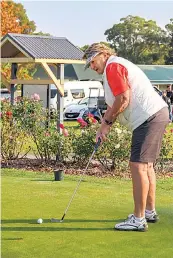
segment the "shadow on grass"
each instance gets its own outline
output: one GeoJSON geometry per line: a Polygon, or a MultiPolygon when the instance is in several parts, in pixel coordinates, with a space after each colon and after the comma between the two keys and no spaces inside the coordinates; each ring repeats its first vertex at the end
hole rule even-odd
{"type": "Polygon", "coordinates": [[[41,225],[38,227],[1,227],[1,231],[112,231],[114,230],[113,226],[112,228],[108,227],[110,228],[94,228],[96,227],[90,228],[81,228],[77,227],[75,228],[59,227],[41,227],[41,225]]]}
{"type": "Polygon", "coordinates": [[[32,181],[39,181],[50,182],[54,182],[56,180],[52,179],[37,179],[33,180],[29,180],[32,181]]]}
{"type": "Polygon", "coordinates": [[[24,239],[22,238],[1,238],[1,240],[6,240],[15,241],[19,241],[24,239]]]}
{"type": "MultiPolygon", "coordinates": [[[[116,219],[108,220],[104,220],[96,219],[92,220],[84,219],[64,219],[63,223],[77,223],[82,222],[89,223],[93,223],[97,222],[95,223],[110,222],[119,222],[123,221],[123,219],[115,220],[116,219]]],[[[3,220],[2,218],[1,222],[2,224],[19,223],[38,224],[37,223],[37,219],[11,219],[3,220]]],[[[43,219],[43,223],[51,223],[51,218],[49,219],[43,219]]],[[[59,223],[52,223],[55,224],[61,224],[59,223]]],[[[62,218],[57,218],[60,219],[62,218]]]]}
{"type": "MultiPolygon", "coordinates": [[[[31,227],[20,226],[18,227],[1,227],[1,231],[112,231],[114,230],[113,226],[115,222],[116,223],[121,221],[123,220],[94,220],[76,219],[66,220],[62,223],[51,223],[50,219],[44,219],[43,222],[43,224],[36,227],[35,226],[31,227]],[[84,227],[78,227],[74,228],[70,227],[70,228],[65,227],[66,223],[81,223],[79,222],[92,223],[99,223],[112,222],[113,224],[111,228],[109,227],[84,227]],[[51,227],[43,225],[46,223],[57,224],[57,227],[51,227]],[[59,227],[58,224],[61,225],[65,224],[64,225],[64,227],[59,227]]],[[[26,223],[30,224],[39,225],[36,223],[36,219],[14,219],[12,220],[2,220],[2,224],[19,223],[26,223]]],[[[19,240],[17,239],[5,239],[8,240],[19,240]]],[[[86,223],[85,226],[87,225],[86,223]]]]}

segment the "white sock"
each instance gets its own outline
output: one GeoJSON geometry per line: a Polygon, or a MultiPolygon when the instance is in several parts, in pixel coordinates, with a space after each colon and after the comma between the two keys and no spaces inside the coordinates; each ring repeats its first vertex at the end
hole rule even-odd
{"type": "Polygon", "coordinates": [[[145,218],[143,217],[139,217],[141,218],[134,216],[136,221],[139,222],[143,219],[145,218]]]}
{"type": "Polygon", "coordinates": [[[149,214],[153,214],[151,213],[155,212],[155,209],[151,210],[147,210],[146,208],[145,213],[149,214]]]}

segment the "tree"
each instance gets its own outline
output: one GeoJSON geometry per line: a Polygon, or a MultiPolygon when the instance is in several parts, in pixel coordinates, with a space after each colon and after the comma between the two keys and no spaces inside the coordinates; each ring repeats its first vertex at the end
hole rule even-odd
{"type": "Polygon", "coordinates": [[[121,18],[120,23],[112,25],[114,26],[104,32],[107,37],[107,41],[111,43],[111,45],[119,55],[124,57],[128,59],[137,64],[159,64],[164,63],[164,57],[168,50],[167,38],[166,31],[157,26],[156,22],[151,20],[148,21],[143,18],[136,16],[132,16],[130,15],[125,18],[121,18]]]}
{"type": "MultiPolygon", "coordinates": [[[[34,21],[30,21],[22,4],[18,3],[14,3],[13,1],[5,1],[3,0],[1,3],[1,30],[2,36],[3,36],[8,33],[16,33],[27,34],[44,35],[48,36],[51,34],[41,32],[33,33],[36,29],[36,25],[35,25],[34,21]]],[[[17,73],[17,77],[20,79],[32,79],[32,77],[36,70],[35,66],[32,64],[26,64],[25,66],[20,65],[17,73]]],[[[6,78],[7,82],[9,82],[11,77],[11,64],[7,63],[8,64],[2,64],[1,71],[3,76],[6,78]]],[[[6,86],[1,83],[1,87],[5,87],[6,86]]]]}
{"type": "Polygon", "coordinates": [[[84,52],[86,51],[86,50],[89,46],[90,45],[85,45],[82,47],[79,48],[84,52]]]}
{"type": "Polygon", "coordinates": [[[43,31],[41,31],[32,33],[34,35],[47,36],[51,36],[51,34],[42,32],[43,31]]]}
{"type": "Polygon", "coordinates": [[[168,24],[164,27],[167,29],[169,36],[169,50],[168,54],[165,59],[165,64],[169,65],[173,65],[173,18],[171,19],[170,20],[170,24],[168,24]]]}
{"type": "Polygon", "coordinates": [[[1,32],[2,36],[8,33],[15,33],[30,34],[35,31],[36,27],[34,21],[30,21],[22,4],[18,3],[14,3],[13,1],[5,1],[3,0],[1,3],[1,32]]]}
{"type": "MultiPolygon", "coordinates": [[[[84,52],[86,51],[86,49],[91,45],[85,45],[82,47],[79,48],[84,52]]],[[[110,43],[101,41],[100,43],[104,44],[109,47],[112,47],[110,43]]]]}

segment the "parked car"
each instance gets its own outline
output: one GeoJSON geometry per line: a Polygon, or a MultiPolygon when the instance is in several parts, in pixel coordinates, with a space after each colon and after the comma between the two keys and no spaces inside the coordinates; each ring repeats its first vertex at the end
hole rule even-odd
{"type": "MultiPolygon", "coordinates": [[[[99,90],[101,91],[102,90],[103,92],[103,87],[100,81],[70,81],[64,83],[64,108],[65,108],[72,104],[76,104],[80,102],[83,99],[89,96],[92,88],[92,94],[95,95],[99,90]]],[[[51,88],[50,109],[57,109],[57,88],[52,83],[51,88]]]]}
{"type": "Polygon", "coordinates": [[[10,91],[6,88],[2,88],[0,89],[1,99],[10,99],[11,97],[10,91]]]}
{"type": "Polygon", "coordinates": [[[103,117],[105,112],[107,109],[107,105],[105,101],[105,98],[102,96],[100,96],[96,99],[94,100],[96,101],[95,105],[92,105],[92,102],[91,105],[88,105],[88,108],[84,113],[82,117],[84,121],[88,122],[88,117],[89,113],[92,114],[95,119],[99,122],[101,121],[102,117],[103,117]]]}
{"type": "Polygon", "coordinates": [[[74,104],[67,107],[64,111],[64,120],[78,120],[76,119],[81,118],[85,119],[85,118],[89,112],[90,113],[94,114],[95,119],[99,120],[100,118],[99,112],[103,113],[103,109],[104,111],[106,108],[104,97],[98,96],[100,97],[88,97],[81,100],[78,104],[74,104]]]}

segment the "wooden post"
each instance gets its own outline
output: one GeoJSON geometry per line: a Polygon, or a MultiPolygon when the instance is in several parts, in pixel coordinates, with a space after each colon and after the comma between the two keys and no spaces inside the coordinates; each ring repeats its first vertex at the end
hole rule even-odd
{"type": "MultiPolygon", "coordinates": [[[[57,110],[58,114],[57,123],[57,127],[58,131],[60,131],[59,124],[62,123],[63,123],[63,106],[64,106],[63,102],[63,98],[58,90],[57,91],[57,110]]],[[[59,73],[58,69],[59,70],[60,68],[60,83],[63,87],[64,89],[64,64],[59,64],[61,65],[57,65],[57,76],[59,73]]]]}
{"type": "MultiPolygon", "coordinates": [[[[61,132],[61,130],[59,126],[60,123],[63,123],[63,106],[64,106],[63,102],[63,98],[59,91],[57,89],[57,110],[58,114],[57,121],[57,128],[58,132],[62,133],[61,132]]],[[[63,85],[63,90],[64,88],[64,64],[59,64],[61,65],[57,65],[57,77],[60,77],[60,84],[63,85]]],[[[57,153],[56,157],[56,161],[62,161],[61,154],[60,152],[59,156],[57,153]]]]}
{"type": "Polygon", "coordinates": [[[23,84],[21,84],[21,95],[22,99],[24,95],[23,87],[23,84]]]}
{"type": "MultiPolygon", "coordinates": [[[[17,69],[18,67],[16,63],[12,63],[11,70],[11,79],[17,79],[17,74],[16,76],[17,72],[17,69]]],[[[14,102],[14,98],[15,88],[15,84],[11,84],[10,87],[11,85],[10,89],[11,93],[11,103],[13,106],[14,102]]]]}
{"type": "Polygon", "coordinates": [[[47,106],[46,107],[48,111],[47,118],[46,126],[48,129],[50,122],[50,93],[51,95],[50,89],[51,87],[48,83],[47,88],[47,106]]]}

